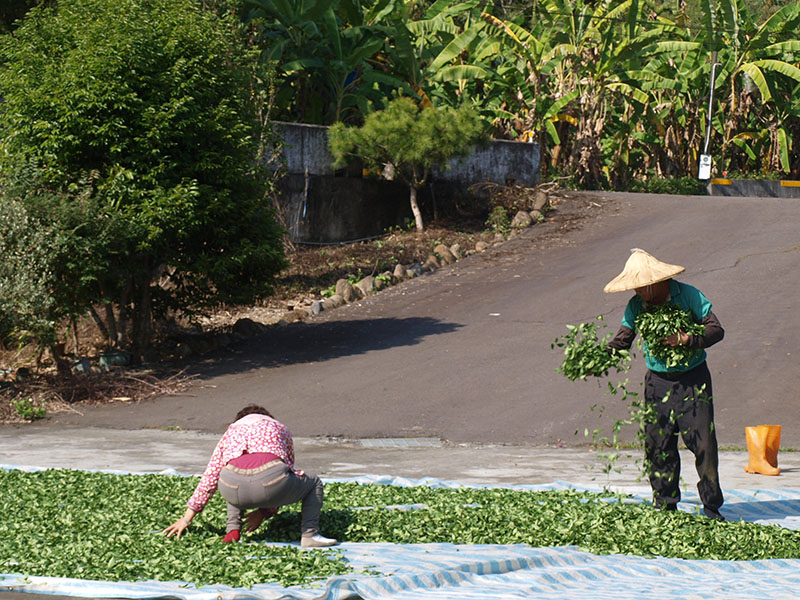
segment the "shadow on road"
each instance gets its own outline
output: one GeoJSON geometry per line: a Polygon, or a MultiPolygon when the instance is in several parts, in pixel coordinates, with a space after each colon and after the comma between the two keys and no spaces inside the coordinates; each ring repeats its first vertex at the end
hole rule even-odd
{"type": "Polygon", "coordinates": [[[298,323],[280,327],[273,327],[267,332],[230,346],[225,349],[206,356],[202,362],[193,366],[188,373],[204,378],[248,371],[254,369],[323,361],[397,347],[419,344],[426,337],[451,333],[464,326],[457,323],[449,323],[428,317],[412,317],[408,318],[385,318],[309,323],[298,323]]]}

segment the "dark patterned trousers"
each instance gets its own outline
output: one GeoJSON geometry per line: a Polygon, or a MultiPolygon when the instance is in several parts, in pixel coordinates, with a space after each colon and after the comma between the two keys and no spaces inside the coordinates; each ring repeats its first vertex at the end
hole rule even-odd
{"type": "Polygon", "coordinates": [[[699,496],[705,508],[716,510],[723,504],[723,495],[719,484],[718,463],[718,449],[714,425],[711,377],[706,362],[689,371],[682,373],[659,373],[648,371],[645,378],[645,399],[650,415],[645,426],[645,443],[650,481],[656,506],[673,509],[680,499],[680,458],[678,448],[679,435],[695,457],[695,464],[699,479],[697,486],[699,496]]]}

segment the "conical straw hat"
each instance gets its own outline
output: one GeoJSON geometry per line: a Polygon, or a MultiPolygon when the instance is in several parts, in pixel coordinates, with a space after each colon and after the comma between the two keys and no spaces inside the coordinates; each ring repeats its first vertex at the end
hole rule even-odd
{"type": "Polygon", "coordinates": [[[621,273],[606,285],[604,289],[604,293],[611,293],[632,290],[654,284],[671,278],[685,270],[682,266],[665,263],[660,261],[642,249],[634,248],[621,273]]]}

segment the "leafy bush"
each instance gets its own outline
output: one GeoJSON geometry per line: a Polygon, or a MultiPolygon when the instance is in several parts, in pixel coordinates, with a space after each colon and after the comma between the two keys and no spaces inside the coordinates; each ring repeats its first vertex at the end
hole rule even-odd
{"type": "Polygon", "coordinates": [[[391,165],[397,178],[408,185],[410,192],[409,200],[417,230],[423,230],[424,226],[417,200],[418,189],[428,180],[430,171],[435,165],[445,169],[452,158],[466,155],[484,137],[483,124],[478,114],[466,104],[458,108],[428,106],[422,109],[409,97],[398,97],[390,102],[386,109],[369,113],[362,127],[348,127],[340,122],[331,127],[328,133],[329,147],[337,167],[345,166],[350,159],[360,159],[368,170],[382,172],[386,165],[391,165]]]}
{"type": "Polygon", "coordinates": [[[724,174],[724,177],[728,179],[737,179],[760,180],[778,180],[782,178],[783,174],[779,172],[775,171],[742,172],[738,171],[732,171],[724,174]]]}
{"type": "Polygon", "coordinates": [[[61,316],[51,291],[55,286],[54,256],[57,252],[58,241],[54,231],[38,221],[29,214],[22,203],[12,198],[0,198],[0,298],[0,342],[8,344],[13,340],[19,343],[26,343],[31,338],[45,345],[54,343],[56,336],[56,322],[61,316]]]}
{"type": "Polygon", "coordinates": [[[511,220],[506,209],[501,206],[494,206],[485,222],[485,224],[492,232],[507,235],[511,228],[511,220]]]}
{"type": "Polygon", "coordinates": [[[629,191],[634,192],[683,195],[707,195],[707,190],[705,182],[694,177],[687,177],[670,178],[652,177],[645,179],[639,179],[635,180],[631,183],[629,191]]]}
{"type": "Polygon", "coordinates": [[[12,402],[12,409],[16,415],[28,421],[32,421],[44,418],[46,414],[46,408],[39,406],[37,406],[31,398],[21,398],[12,402]]]}
{"type": "Polygon", "coordinates": [[[57,9],[40,6],[30,11],[12,36],[5,36],[0,43],[1,147],[0,172],[5,178],[32,164],[49,190],[62,194],[70,210],[84,200],[92,210],[41,211],[40,220],[62,232],[76,227],[63,218],[72,213],[85,214],[77,229],[84,240],[108,222],[125,226],[115,229],[113,253],[89,254],[96,272],[117,265],[103,283],[98,278],[84,301],[112,301],[119,307],[132,306],[134,356],[138,356],[149,341],[152,314],[172,307],[189,311],[221,302],[245,302],[270,293],[272,276],[284,266],[279,227],[266,199],[272,176],[258,166],[266,132],[260,116],[265,113],[269,74],[259,71],[256,53],[247,48],[234,19],[204,10],[193,0],[59,0],[57,9]],[[152,284],[169,267],[172,291],[166,295],[152,284]]]}

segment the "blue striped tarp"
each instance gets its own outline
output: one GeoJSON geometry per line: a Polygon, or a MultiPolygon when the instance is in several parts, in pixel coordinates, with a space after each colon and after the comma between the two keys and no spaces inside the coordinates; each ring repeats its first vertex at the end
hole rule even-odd
{"type": "Polygon", "coordinates": [[[194,600],[256,599],[261,600],[351,600],[360,599],[423,600],[492,600],[523,599],[662,600],[666,597],[676,600],[724,599],[733,600],[797,600],[800,587],[800,560],[726,561],[688,560],[621,556],[596,556],[572,547],[532,548],[522,545],[503,546],[434,544],[405,545],[344,543],[340,548],[356,571],[367,569],[380,572],[381,576],[354,574],[332,578],[318,586],[283,588],[274,584],[255,585],[250,591],[213,585],[197,589],[178,582],[115,583],[32,577],[27,584],[7,578],[1,585],[20,591],[94,597],[141,598],[167,597],[194,600]]]}
{"type": "MultiPolygon", "coordinates": [[[[260,584],[249,590],[210,585],[199,589],[181,582],[102,582],[63,578],[25,577],[13,574],[0,575],[0,586],[6,590],[89,597],[144,598],[168,597],[189,600],[312,600],[394,599],[399,600],[477,599],[488,600],[524,599],[661,600],[666,597],[672,600],[728,599],[733,600],[794,600],[800,597],[800,560],[721,561],[648,558],[616,555],[597,556],[573,547],[535,548],[521,545],[368,544],[345,543],[338,547],[355,572],[306,586],[284,588],[276,584],[260,584]]],[[[726,502],[721,511],[730,520],[742,520],[800,529],[800,490],[725,490],[726,502]]],[[[414,480],[380,476],[347,479],[364,483],[453,487],[459,483],[432,479],[414,480]]],[[[575,489],[598,491],[602,489],[557,482],[549,485],[512,486],[516,489],[575,489]]],[[[701,508],[695,493],[684,491],[680,510],[697,511],[701,508]]],[[[651,498],[647,488],[623,489],[645,503],[651,498]]],[[[397,508],[414,509],[416,504],[397,508]]]]}

